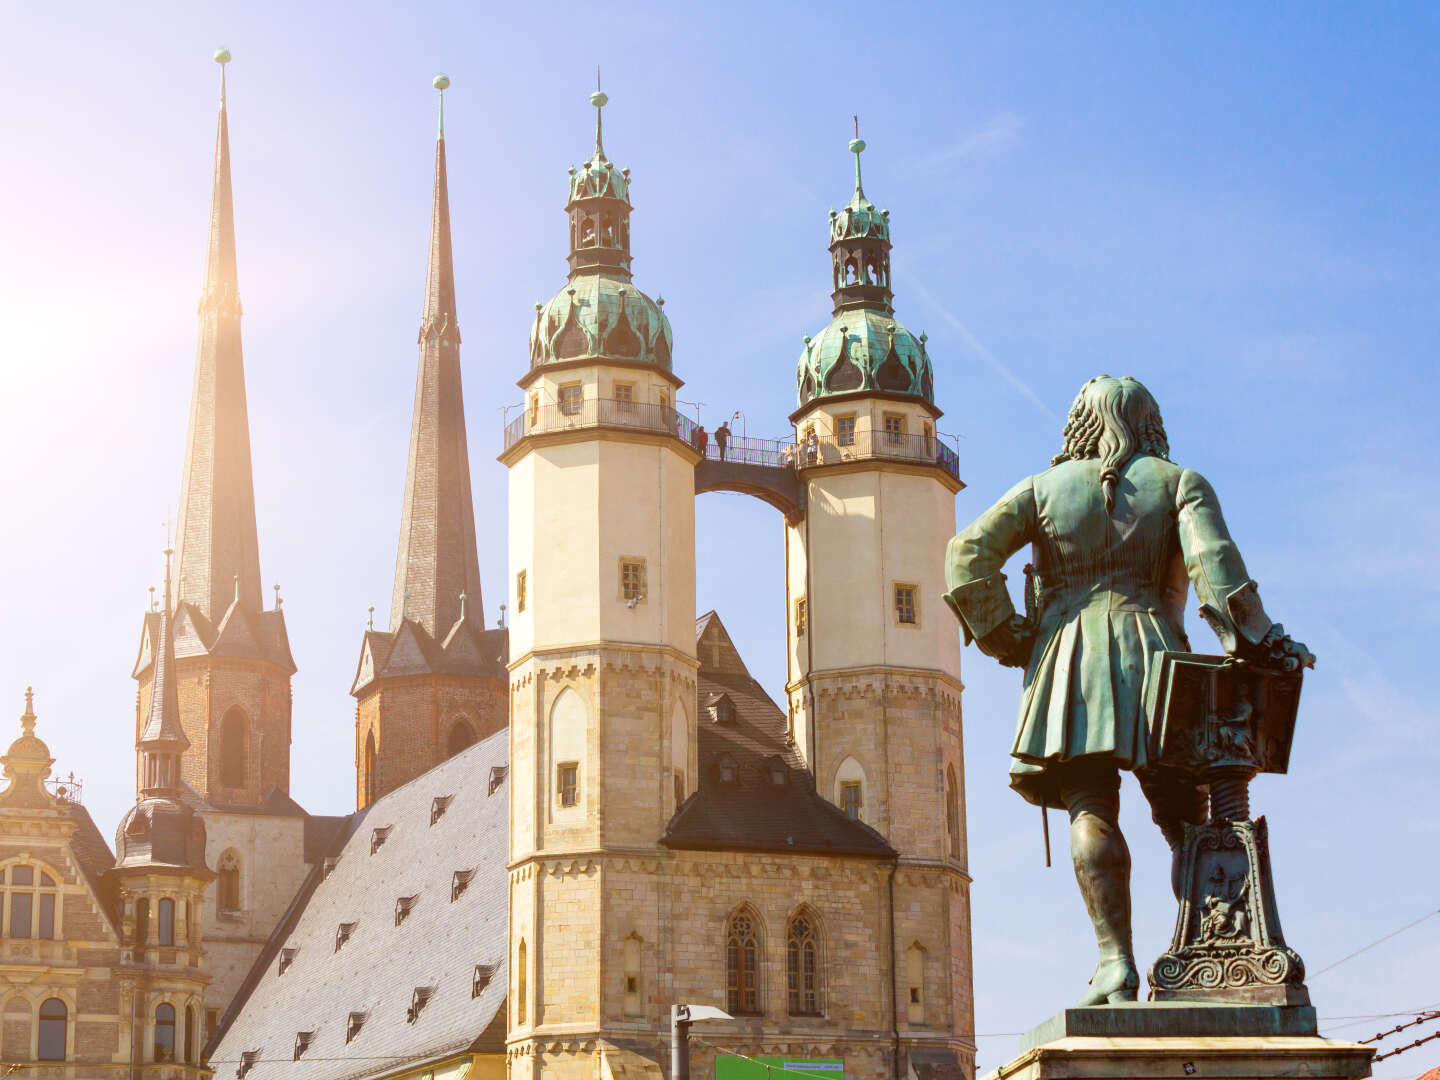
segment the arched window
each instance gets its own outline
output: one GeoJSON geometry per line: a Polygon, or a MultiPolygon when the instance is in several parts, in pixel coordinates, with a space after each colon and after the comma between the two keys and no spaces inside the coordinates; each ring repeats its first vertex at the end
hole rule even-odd
{"type": "Polygon", "coordinates": [[[453,756],[474,744],[477,739],[474,730],[469,723],[462,719],[455,721],[450,730],[447,741],[447,756],[453,756]]]}
{"type": "Polygon", "coordinates": [[[363,786],[365,802],[367,806],[373,803],[377,796],[376,765],[376,750],[374,734],[372,729],[367,735],[364,753],[364,771],[363,786]]]}
{"type": "Polygon", "coordinates": [[[791,1015],[813,1016],[820,1014],[818,984],[818,933],[815,919],[809,912],[801,912],[791,920],[787,930],[787,978],[789,1009],[791,1015]]]}
{"type": "Polygon", "coordinates": [[[516,1021],[517,1025],[523,1025],[527,1023],[527,950],[525,942],[522,938],[518,946],[517,955],[517,982],[516,1021]]]}
{"type": "Polygon", "coordinates": [[[238,912],[241,908],[240,895],[240,859],[232,848],[223,853],[217,865],[217,911],[224,913],[238,912]]]}
{"type": "Polygon", "coordinates": [[[0,872],[0,900],[6,920],[5,933],[7,937],[51,939],[55,938],[58,888],[56,880],[46,871],[32,865],[16,864],[0,872]]]}
{"type": "Polygon", "coordinates": [[[149,901],[145,898],[141,898],[136,901],[135,930],[135,944],[137,948],[145,946],[147,942],[149,930],[149,901]]]}
{"type": "Polygon", "coordinates": [[[68,1010],[66,1004],[58,998],[49,998],[41,1006],[39,1012],[37,1058],[42,1061],[62,1061],[66,1059],[68,1010]]]}
{"type": "Polygon", "coordinates": [[[188,1005],[185,1010],[184,1059],[186,1063],[194,1064],[198,1061],[196,1053],[198,1037],[197,1020],[197,1012],[194,1005],[188,1005]]]}
{"type": "Polygon", "coordinates": [[[729,1012],[733,1014],[760,1014],[759,983],[760,944],[758,921],[749,907],[741,909],[731,916],[727,929],[727,984],[729,1012]]]}
{"type": "Polygon", "coordinates": [[[154,1030],[154,1049],[153,1060],[157,1062],[171,1062],[175,1059],[176,1013],[174,1007],[167,1003],[162,1003],[155,1009],[154,1030]]]}
{"type": "Polygon", "coordinates": [[[173,899],[165,898],[159,901],[157,908],[157,943],[162,946],[173,946],[175,941],[174,935],[175,925],[175,907],[173,899]]]}
{"type": "Polygon", "coordinates": [[[862,765],[853,757],[848,757],[841,763],[836,775],[834,801],[851,819],[863,821],[867,819],[866,806],[866,775],[862,765]]]}
{"type": "Polygon", "coordinates": [[[248,721],[243,711],[237,707],[226,712],[221,725],[221,785],[230,788],[242,788],[246,786],[246,768],[248,721]]]}
{"type": "Polygon", "coordinates": [[[953,858],[961,858],[961,841],[959,795],[956,774],[952,764],[946,769],[946,822],[949,856],[953,858]]]}

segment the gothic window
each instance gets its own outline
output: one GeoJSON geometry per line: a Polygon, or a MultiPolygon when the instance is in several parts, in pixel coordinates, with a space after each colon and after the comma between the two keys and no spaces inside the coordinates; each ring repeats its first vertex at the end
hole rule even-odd
{"type": "Polygon", "coordinates": [[[242,788],[246,786],[246,768],[248,721],[243,711],[236,706],[226,713],[221,723],[221,755],[220,782],[223,787],[242,788]]]}
{"type": "Polygon", "coordinates": [[[926,950],[916,942],[910,946],[906,954],[907,1020],[910,1024],[921,1025],[925,1023],[925,986],[926,950]]]}
{"type": "Polygon", "coordinates": [[[194,1005],[189,1005],[185,1011],[184,1060],[188,1063],[193,1064],[197,1062],[197,1011],[194,1005]]]}
{"type": "Polygon", "coordinates": [[[366,805],[373,803],[377,797],[378,786],[376,776],[376,749],[373,729],[367,735],[364,753],[364,773],[363,780],[365,800],[366,805]]]}
{"type": "Polygon", "coordinates": [[[581,247],[590,246],[594,243],[595,229],[593,219],[584,218],[581,231],[581,247]]]}
{"type": "Polygon", "coordinates": [[[856,283],[856,263],[852,260],[847,260],[844,265],[845,271],[845,285],[852,285],[856,283]]]}
{"type": "Polygon", "coordinates": [[[173,899],[165,898],[160,900],[157,906],[157,943],[162,946],[173,946],[175,942],[174,932],[175,928],[175,905],[173,899]]]}
{"type": "Polygon", "coordinates": [[[731,916],[727,930],[727,951],[726,958],[728,1011],[734,1015],[760,1014],[759,984],[760,944],[758,921],[751,910],[746,906],[731,916]]]}
{"type": "Polygon", "coordinates": [[[946,771],[945,797],[946,801],[946,828],[948,844],[948,854],[953,858],[961,858],[961,850],[959,794],[954,767],[950,764],[946,771]]]}
{"type": "Polygon", "coordinates": [[[68,1010],[65,1003],[57,998],[49,998],[41,1006],[39,1012],[37,1058],[42,1061],[64,1061],[66,1056],[68,1010]]]}
{"type": "Polygon", "coordinates": [[[174,1007],[167,1003],[162,1003],[155,1009],[154,1026],[154,1047],[153,1060],[157,1062],[171,1062],[175,1059],[176,1015],[174,1007]]]}
{"type": "Polygon", "coordinates": [[[841,764],[836,774],[834,801],[852,820],[866,820],[865,790],[867,777],[863,768],[855,757],[847,757],[841,764]]]}
{"type": "Polygon", "coordinates": [[[149,899],[141,898],[136,901],[135,930],[135,944],[137,948],[144,947],[147,942],[149,930],[149,899]]]}
{"type": "Polygon", "coordinates": [[[517,1025],[523,1025],[527,1023],[527,951],[526,944],[523,939],[519,943],[517,951],[517,980],[516,1009],[517,1025]]]}
{"type": "Polygon", "coordinates": [[[602,243],[606,246],[614,246],[615,242],[615,229],[614,220],[612,215],[606,214],[602,220],[602,243]]]}
{"type": "Polygon", "coordinates": [[[476,739],[475,733],[470,724],[463,720],[457,720],[451,727],[447,741],[447,756],[452,756],[469,747],[475,743],[476,739]]]}
{"type": "Polygon", "coordinates": [[[56,880],[47,872],[33,865],[15,864],[0,873],[0,884],[3,888],[2,900],[6,919],[5,932],[7,937],[51,939],[55,938],[58,886],[56,880]]]}
{"type": "Polygon", "coordinates": [[[240,910],[240,860],[232,848],[223,853],[217,865],[217,911],[223,913],[236,912],[240,910]]]}
{"type": "Polygon", "coordinates": [[[806,911],[792,918],[787,931],[787,978],[789,1009],[791,1015],[811,1016],[820,1014],[818,989],[818,937],[815,918],[806,911]]]}

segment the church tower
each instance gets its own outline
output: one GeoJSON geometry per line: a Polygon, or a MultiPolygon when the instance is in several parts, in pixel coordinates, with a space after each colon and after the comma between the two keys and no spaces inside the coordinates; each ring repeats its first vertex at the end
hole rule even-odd
{"type": "Polygon", "coordinates": [[[904,957],[897,976],[912,998],[899,1020],[904,1030],[973,1032],[968,884],[964,811],[959,641],[939,600],[945,590],[941,554],[955,527],[954,498],[961,488],[955,455],[937,440],[932,367],[924,335],[914,336],[894,318],[889,212],[877,209],[862,189],[860,156],[866,145],[857,137],[849,146],[855,157],[855,187],[849,205],[830,215],[833,319],[816,337],[807,337],[797,370],[798,408],[792,415],[806,511],[803,519],[787,526],[789,706],[795,739],[811,768],[819,793],[881,833],[900,855],[896,883],[896,957],[904,957]]]}
{"type": "MultiPolygon", "coordinates": [[[[290,777],[291,677],[295,671],[278,594],[272,611],[263,608],[242,351],[224,66],[231,58],[225,49],[216,52],[222,75],[205,280],[199,307],[199,338],[182,485],[178,538],[178,594],[173,612],[178,717],[190,747],[182,762],[183,778],[211,803],[260,805],[273,787],[288,794],[290,777]]],[[[137,734],[150,709],[162,612],[149,612],[133,677],[138,680],[137,734]]]]}
{"type": "Polygon", "coordinates": [[[357,808],[365,806],[504,725],[506,708],[505,630],[485,630],[463,405],[446,163],[443,99],[450,78],[439,74],[433,84],[442,93],[436,146],[428,270],[418,338],[419,360],[399,542],[388,630],[366,629],[352,694],[356,697],[357,808]]]}
{"type": "Polygon", "coordinates": [[[569,282],[546,304],[538,305],[531,330],[529,369],[521,379],[525,412],[507,428],[501,461],[509,468],[509,546],[511,566],[510,759],[511,766],[509,1043],[513,1077],[569,1076],[595,1066],[559,1048],[595,1039],[605,1021],[601,974],[620,966],[621,943],[599,933],[616,890],[654,889],[655,878],[628,880],[624,860],[656,852],[667,822],[696,784],[695,720],[697,663],[695,655],[694,472],[699,456],[690,443],[692,425],[672,407],[681,381],[671,372],[672,330],[660,304],[635,287],[631,277],[629,173],[607,157],[602,140],[603,92],[595,92],[596,139],[592,156],[569,177],[569,282]]]}
{"type": "Polygon", "coordinates": [[[140,1044],[135,1055],[142,1077],[175,1075],[166,1063],[198,1064],[204,1041],[204,993],[210,980],[205,963],[203,909],[205,888],[216,876],[206,868],[206,826],[199,813],[184,801],[182,761],[190,745],[183,728],[177,662],[172,633],[171,552],[167,549],[163,608],[159,611],[150,670],[150,691],[136,745],[139,780],[137,801],[116,830],[116,865],[109,873],[119,898],[122,957],[115,977],[129,998],[140,1044]]]}

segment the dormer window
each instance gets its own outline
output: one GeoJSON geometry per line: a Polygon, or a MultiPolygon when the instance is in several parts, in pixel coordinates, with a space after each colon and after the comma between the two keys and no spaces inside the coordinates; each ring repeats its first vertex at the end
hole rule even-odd
{"type": "Polygon", "coordinates": [[[336,935],[334,951],[338,952],[350,939],[356,927],[356,922],[340,923],[336,935]]]}
{"type": "Polygon", "coordinates": [[[497,766],[491,766],[489,777],[487,796],[494,794],[497,789],[505,780],[508,770],[506,766],[497,766]]]}
{"type": "Polygon", "coordinates": [[[434,826],[444,814],[453,799],[453,795],[435,797],[432,801],[430,817],[430,825],[434,826]]]}
{"type": "Polygon", "coordinates": [[[346,1032],[346,1044],[350,1043],[360,1032],[368,1018],[368,1012],[351,1012],[348,1017],[346,1032]]]}
{"type": "Polygon", "coordinates": [[[412,994],[412,1000],[406,1016],[407,1023],[414,1023],[419,1017],[424,1008],[435,992],[435,987],[431,986],[416,987],[412,994]]]}
{"type": "Polygon", "coordinates": [[[711,718],[714,723],[727,725],[735,723],[736,715],[734,703],[728,694],[721,693],[711,697],[707,703],[707,707],[711,718]]]}
{"type": "Polygon", "coordinates": [[[777,758],[771,758],[767,765],[767,769],[770,781],[775,786],[779,787],[787,784],[789,777],[789,768],[777,758]]]}
{"type": "Polygon", "coordinates": [[[240,1063],[236,1071],[236,1076],[242,1080],[247,1075],[259,1058],[260,1050],[251,1050],[242,1052],[240,1058],[240,1063]]]}
{"type": "Polygon", "coordinates": [[[298,951],[297,947],[288,947],[280,949],[277,966],[277,975],[284,975],[287,970],[292,966],[294,959],[298,951]]]}
{"type": "Polygon", "coordinates": [[[464,893],[475,873],[474,869],[458,870],[453,873],[452,882],[451,902],[455,901],[464,893]]]}
{"type": "Polygon", "coordinates": [[[372,832],[372,836],[370,850],[371,855],[375,854],[383,845],[388,838],[393,826],[376,827],[372,832]]]}
{"type": "Polygon", "coordinates": [[[395,909],[395,925],[398,926],[402,924],[413,909],[418,899],[418,894],[410,896],[397,898],[395,909]]]}
{"type": "Polygon", "coordinates": [[[315,1036],[314,1030],[307,1032],[298,1032],[296,1038],[294,1045],[293,1060],[298,1061],[309,1047],[315,1036]]]}
{"type": "Polygon", "coordinates": [[[732,756],[725,754],[719,759],[718,767],[720,782],[727,784],[737,783],[738,778],[738,764],[732,756]]]}
{"type": "Polygon", "coordinates": [[[474,970],[472,984],[472,998],[479,997],[483,991],[487,988],[491,981],[495,972],[495,964],[476,964],[474,970]]]}

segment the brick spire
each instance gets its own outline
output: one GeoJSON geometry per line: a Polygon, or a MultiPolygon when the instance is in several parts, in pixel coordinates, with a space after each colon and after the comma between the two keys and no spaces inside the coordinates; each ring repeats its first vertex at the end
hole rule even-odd
{"type": "MultiPolygon", "coordinates": [[[[389,629],[397,630],[405,619],[420,623],[432,637],[443,638],[461,616],[461,594],[466,594],[470,618],[484,625],[462,393],[443,122],[436,143],[433,205],[427,281],[419,335],[419,365],[389,629]]],[[[435,77],[435,88],[443,91],[450,81],[443,75],[435,77]]]]}
{"type": "Polygon", "coordinates": [[[215,57],[223,67],[204,291],[199,306],[200,329],[178,525],[180,601],[194,605],[211,621],[219,621],[237,595],[245,609],[261,611],[261,585],[242,352],[224,69],[230,53],[221,49],[215,57]]]}

